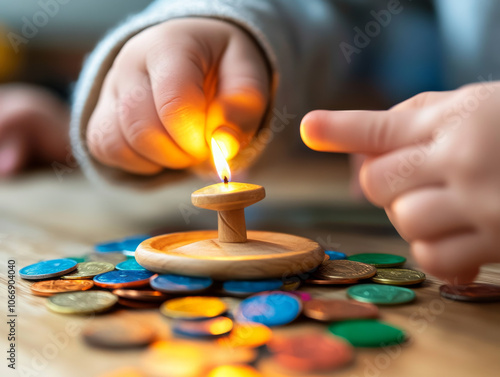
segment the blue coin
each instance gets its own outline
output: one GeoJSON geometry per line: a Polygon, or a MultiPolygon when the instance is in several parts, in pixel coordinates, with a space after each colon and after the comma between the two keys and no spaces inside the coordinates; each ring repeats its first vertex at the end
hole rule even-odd
{"type": "Polygon", "coordinates": [[[325,253],[325,254],[329,256],[330,260],[342,260],[347,259],[347,258],[346,254],[342,253],[342,252],[326,250],[325,253]]]}
{"type": "Polygon", "coordinates": [[[147,271],[147,269],[146,269],[139,264],[137,262],[135,259],[129,259],[127,260],[117,264],[116,267],[117,270],[140,271],[147,271]]]}
{"type": "Polygon", "coordinates": [[[125,238],[119,243],[120,249],[123,252],[135,253],[137,246],[145,240],[149,238],[151,238],[151,236],[147,234],[139,234],[141,235],[136,235],[125,238]]]}
{"type": "Polygon", "coordinates": [[[302,309],[301,301],[295,296],[284,292],[270,292],[268,293],[263,293],[247,298],[240,303],[237,313],[237,319],[243,322],[255,322],[270,326],[276,326],[288,324],[294,320],[300,313],[302,309]]]}
{"type": "Polygon", "coordinates": [[[107,242],[99,243],[94,246],[95,250],[98,252],[114,252],[121,251],[120,245],[120,241],[109,241],[107,242]]]}
{"type": "Polygon", "coordinates": [[[66,274],[76,269],[77,267],[77,262],[73,260],[69,259],[55,259],[53,260],[43,261],[25,267],[19,270],[20,278],[31,280],[46,279],[61,276],[66,274]]]}
{"type": "Polygon", "coordinates": [[[267,291],[278,290],[283,286],[283,282],[279,279],[268,279],[266,280],[244,281],[238,281],[234,280],[230,281],[225,281],[223,284],[223,289],[228,293],[235,295],[248,295],[261,292],[267,291]]]}
{"type": "Polygon", "coordinates": [[[166,293],[184,293],[188,292],[190,293],[199,292],[208,289],[213,283],[212,279],[208,278],[183,276],[172,274],[163,274],[158,276],[151,280],[150,284],[153,289],[166,293]]]}
{"type": "Polygon", "coordinates": [[[133,271],[115,270],[95,276],[93,280],[95,285],[106,288],[121,288],[142,286],[148,284],[150,277],[154,275],[154,273],[147,271],[133,271]]]}

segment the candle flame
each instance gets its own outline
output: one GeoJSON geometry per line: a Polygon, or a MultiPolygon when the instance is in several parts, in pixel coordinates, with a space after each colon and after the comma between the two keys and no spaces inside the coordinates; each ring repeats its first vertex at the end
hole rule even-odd
{"type": "Polygon", "coordinates": [[[226,184],[231,181],[231,172],[228,164],[224,156],[222,148],[214,138],[212,138],[211,141],[213,160],[218,174],[221,180],[226,184]]]}

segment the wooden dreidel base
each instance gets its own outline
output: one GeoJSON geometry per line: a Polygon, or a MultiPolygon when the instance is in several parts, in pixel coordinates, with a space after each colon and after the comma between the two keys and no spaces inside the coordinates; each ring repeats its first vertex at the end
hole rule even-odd
{"type": "Polygon", "coordinates": [[[136,259],[143,267],[155,272],[207,277],[223,280],[234,279],[250,279],[283,278],[309,271],[321,264],[324,258],[324,252],[318,243],[306,238],[280,233],[257,231],[246,231],[244,212],[244,208],[261,200],[266,196],[263,186],[229,182],[209,186],[192,193],[192,201],[195,206],[218,211],[218,231],[197,231],[167,234],[151,238],[141,243],[136,251],[136,259]]]}

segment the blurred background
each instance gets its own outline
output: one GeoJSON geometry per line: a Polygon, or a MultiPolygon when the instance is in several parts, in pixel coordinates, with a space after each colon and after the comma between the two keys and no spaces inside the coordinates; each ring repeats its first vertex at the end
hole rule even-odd
{"type": "MultiPolygon", "coordinates": [[[[133,228],[137,232],[148,231],[172,218],[172,222],[184,222],[191,227],[196,226],[183,219],[178,203],[190,206],[189,194],[206,183],[197,178],[174,184],[166,190],[140,195],[92,186],[81,174],[71,154],[67,136],[69,100],[73,84],[77,78],[85,56],[111,27],[147,7],[149,0],[38,0],[0,0],[0,209],[5,223],[16,217],[22,219],[40,212],[40,223],[51,223],[70,232],[78,224],[78,235],[86,234],[95,240],[96,232],[106,229],[108,237],[121,236],[133,228]],[[68,211],[72,207],[81,217],[80,222],[68,211]],[[116,224],[111,232],[108,223],[116,224]]],[[[449,89],[476,79],[482,73],[486,78],[498,64],[496,33],[484,33],[497,26],[498,5],[493,1],[420,0],[416,1],[400,1],[404,8],[360,54],[353,57],[345,87],[339,88],[337,97],[331,99],[331,109],[386,109],[394,104],[422,91],[449,89]]],[[[292,135],[284,148],[271,148],[275,153],[262,158],[245,179],[266,186],[269,200],[249,219],[264,220],[277,226],[279,222],[293,221],[299,227],[321,223],[327,226],[366,225],[393,231],[383,212],[367,205],[354,181],[350,181],[349,157],[343,155],[317,153],[307,149],[298,136],[300,113],[288,133],[292,135]],[[289,207],[302,210],[289,213],[289,207]]],[[[347,32],[354,34],[353,27],[366,25],[373,17],[372,10],[387,8],[387,1],[339,0],[334,2],[345,21],[347,32]]]]}

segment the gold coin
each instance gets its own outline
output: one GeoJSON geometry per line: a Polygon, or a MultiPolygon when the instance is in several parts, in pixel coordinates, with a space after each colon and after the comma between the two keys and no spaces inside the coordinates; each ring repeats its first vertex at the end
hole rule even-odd
{"type": "Polygon", "coordinates": [[[97,253],[92,253],[86,256],[86,260],[90,261],[103,262],[107,262],[111,263],[115,265],[126,260],[127,260],[127,258],[124,254],[116,252],[95,252],[97,253]]]}
{"type": "Polygon", "coordinates": [[[273,334],[270,328],[262,324],[256,323],[235,323],[232,330],[227,336],[217,339],[217,343],[222,346],[233,348],[245,347],[248,348],[258,348],[268,343],[272,338],[273,334]]]}
{"type": "Polygon", "coordinates": [[[67,275],[62,276],[61,279],[69,279],[67,280],[76,279],[88,279],[92,278],[96,275],[111,271],[115,269],[115,267],[112,263],[106,262],[91,261],[87,262],[78,263],[77,268],[75,271],[67,275]]]}
{"type": "Polygon", "coordinates": [[[163,315],[169,318],[180,319],[204,319],[216,317],[226,312],[227,308],[226,304],[218,298],[214,297],[192,296],[191,297],[187,297],[172,299],[162,304],[160,311],[163,315]]]}
{"type": "Polygon", "coordinates": [[[322,263],[314,273],[312,279],[315,280],[337,280],[340,282],[338,283],[347,282],[351,283],[357,280],[370,278],[370,277],[374,276],[377,271],[375,267],[364,263],[347,260],[329,260],[322,263]]]}
{"type": "Polygon", "coordinates": [[[49,297],[46,304],[49,309],[57,313],[70,314],[84,314],[100,312],[107,310],[117,303],[118,297],[110,292],[102,291],[86,291],[84,292],[80,292],[62,293],[49,297]]]}
{"type": "Polygon", "coordinates": [[[94,284],[92,280],[71,280],[73,281],[65,280],[47,280],[43,281],[35,282],[30,288],[34,295],[43,296],[51,296],[57,293],[73,292],[78,291],[84,291],[92,288],[94,284]]]}
{"type": "Polygon", "coordinates": [[[426,275],[422,272],[414,270],[403,268],[378,268],[376,275],[372,276],[372,281],[378,283],[382,284],[397,285],[410,285],[417,284],[422,282],[426,279],[426,275]]]}

